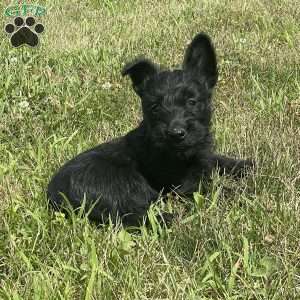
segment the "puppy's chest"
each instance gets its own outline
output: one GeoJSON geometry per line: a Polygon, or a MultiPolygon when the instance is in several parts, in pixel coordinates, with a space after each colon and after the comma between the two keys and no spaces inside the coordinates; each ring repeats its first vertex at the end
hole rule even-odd
{"type": "Polygon", "coordinates": [[[172,159],[165,157],[158,158],[149,159],[146,164],[142,163],[140,167],[140,171],[152,187],[159,191],[159,190],[163,189],[166,191],[182,184],[185,177],[189,170],[189,166],[185,162],[172,159]]]}

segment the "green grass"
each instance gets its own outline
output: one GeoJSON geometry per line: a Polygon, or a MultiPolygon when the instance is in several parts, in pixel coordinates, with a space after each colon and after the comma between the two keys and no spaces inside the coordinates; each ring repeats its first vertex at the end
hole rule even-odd
{"type": "MultiPolygon", "coordinates": [[[[0,299],[238,299],[300,299],[300,77],[299,57],[300,49],[300,7],[295,0],[169,1],[123,1],[111,0],[69,1],[55,0],[38,2],[47,6],[49,14],[40,20],[45,26],[41,47],[37,49],[22,48],[13,49],[2,31],[0,42],[0,200],[0,299]],[[209,195],[195,194],[195,202],[171,198],[165,203],[159,203],[150,210],[151,227],[133,230],[109,226],[98,229],[84,219],[73,216],[67,221],[59,214],[47,209],[45,190],[51,175],[64,162],[85,149],[125,133],[136,126],[141,118],[139,99],[133,93],[128,79],[121,77],[120,71],[124,63],[134,57],[143,54],[161,64],[172,67],[180,65],[186,45],[198,31],[205,31],[211,35],[216,46],[220,68],[220,78],[214,99],[215,107],[214,128],[218,151],[239,157],[253,157],[257,162],[257,172],[247,179],[236,182],[216,177],[209,195]],[[154,216],[162,210],[175,211],[178,215],[171,227],[159,226],[154,216]]],[[[1,12],[10,2],[6,1],[0,6],[1,12]]],[[[3,26],[9,20],[2,16],[3,26]]]]}

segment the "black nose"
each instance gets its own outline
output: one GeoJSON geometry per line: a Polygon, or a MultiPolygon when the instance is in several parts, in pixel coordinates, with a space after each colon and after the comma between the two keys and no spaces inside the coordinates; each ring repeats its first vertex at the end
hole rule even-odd
{"type": "Polygon", "coordinates": [[[174,139],[183,140],[185,138],[186,134],[186,130],[182,128],[178,127],[174,127],[174,128],[168,130],[167,132],[168,136],[174,138],[174,139]]]}

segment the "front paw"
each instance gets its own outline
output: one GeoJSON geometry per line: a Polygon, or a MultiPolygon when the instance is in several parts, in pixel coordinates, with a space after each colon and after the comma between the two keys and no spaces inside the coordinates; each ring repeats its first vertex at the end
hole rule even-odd
{"type": "Polygon", "coordinates": [[[256,165],[255,161],[251,159],[246,159],[248,160],[238,160],[232,170],[232,175],[236,178],[241,178],[246,176],[249,175],[250,172],[255,169],[256,165]]]}

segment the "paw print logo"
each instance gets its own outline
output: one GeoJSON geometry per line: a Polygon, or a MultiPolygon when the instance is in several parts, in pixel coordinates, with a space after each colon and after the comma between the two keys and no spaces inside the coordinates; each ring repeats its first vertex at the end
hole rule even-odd
{"type": "Polygon", "coordinates": [[[34,18],[30,16],[31,17],[27,17],[25,21],[22,17],[16,17],[14,20],[14,24],[9,23],[5,26],[5,30],[10,36],[10,40],[13,47],[18,47],[26,44],[32,47],[36,47],[38,45],[39,41],[39,37],[38,35],[44,32],[44,26],[40,23],[35,24],[37,23],[36,22],[34,18]]]}

